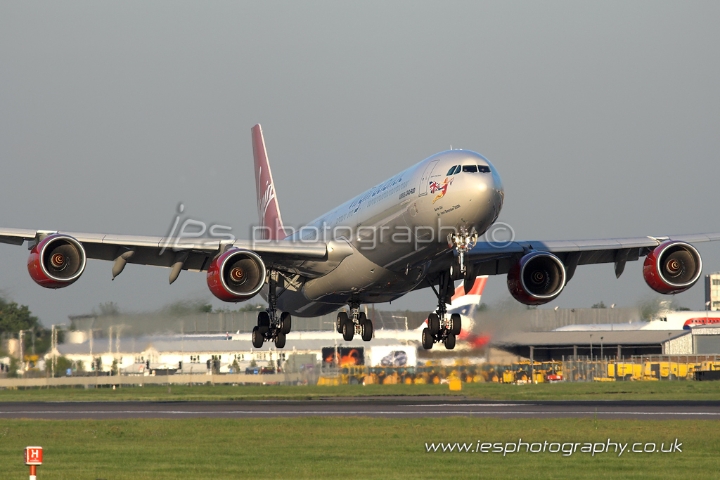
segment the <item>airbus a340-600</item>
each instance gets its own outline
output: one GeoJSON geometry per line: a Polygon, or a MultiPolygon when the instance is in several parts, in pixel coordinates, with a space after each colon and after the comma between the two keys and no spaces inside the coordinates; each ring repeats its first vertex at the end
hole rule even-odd
{"type": "Polygon", "coordinates": [[[183,270],[205,272],[211,293],[225,302],[242,302],[261,294],[268,301],[268,310],[260,312],[251,340],[258,349],[267,340],[282,348],[291,329],[291,316],[308,317],[326,314],[348,306],[337,314],[337,331],[348,341],[358,334],[367,342],[373,338],[373,324],[361,309],[361,304],[389,302],[417,289],[431,287],[438,300],[437,310],[429,314],[421,339],[426,350],[439,343],[452,350],[461,331],[461,315],[446,313],[454,290],[454,280],[464,280],[469,291],[478,275],[507,275],[507,285],[513,297],[526,305],[539,305],[554,300],[561,292],[580,264],[613,263],[617,277],[622,273],[627,262],[644,257],[643,276],[650,288],[664,295],[685,291],[698,281],[702,267],[700,255],[691,243],[720,240],[720,233],[573,241],[509,241],[501,244],[479,238],[495,223],[503,205],[504,191],[498,171],[483,155],[467,150],[450,150],[433,155],[337,207],[301,229],[293,230],[283,225],[260,125],[252,127],[259,219],[256,238],[238,241],[221,238],[171,238],[19,229],[0,229],[0,242],[20,245],[29,241],[28,271],[33,280],[45,288],[63,288],[75,282],[83,273],[87,259],[111,260],[113,278],[120,274],[127,263],[169,267],[171,284],[183,270]]]}

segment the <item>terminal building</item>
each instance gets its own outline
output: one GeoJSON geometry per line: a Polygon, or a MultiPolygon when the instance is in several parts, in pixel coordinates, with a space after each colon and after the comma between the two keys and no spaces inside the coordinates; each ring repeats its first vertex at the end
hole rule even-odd
{"type": "MultiPolygon", "coordinates": [[[[154,372],[177,373],[242,373],[251,368],[293,370],[326,364],[412,367],[417,365],[418,356],[423,360],[468,355],[459,348],[453,351],[436,350],[424,351],[419,345],[419,333],[416,341],[409,341],[407,332],[422,325],[426,314],[415,312],[378,312],[372,313],[379,331],[384,330],[404,332],[396,337],[384,335],[369,342],[357,340],[346,342],[335,332],[333,315],[298,321],[288,338],[286,348],[278,350],[269,342],[259,349],[252,348],[248,333],[255,324],[255,312],[205,314],[171,319],[161,316],[72,317],[76,330],[66,333],[66,343],[58,345],[46,358],[64,356],[85,372],[115,372],[146,375],[154,372]],[[156,333],[160,328],[170,330],[162,334],[156,333]]],[[[720,354],[720,316],[707,311],[691,312],[665,312],[652,322],[640,321],[640,310],[632,308],[545,309],[491,309],[475,315],[475,334],[486,334],[491,339],[488,346],[469,353],[475,359],[488,358],[488,352],[507,352],[499,356],[492,354],[490,359],[522,357],[538,360],[560,360],[573,357],[616,358],[649,355],[705,355],[720,354]]]]}
{"type": "Polygon", "coordinates": [[[651,322],[632,322],[628,324],[603,324],[569,325],[551,331],[539,332],[514,332],[499,336],[493,343],[495,347],[516,355],[541,361],[559,360],[582,357],[604,359],[620,359],[634,356],[667,355],[720,355],[720,316],[711,316],[706,312],[669,312],[651,322]]]}
{"type": "Polygon", "coordinates": [[[526,332],[506,335],[500,338],[494,343],[495,347],[519,356],[540,361],[560,360],[580,357],[595,358],[613,358],[620,359],[624,357],[656,355],[684,355],[693,353],[693,336],[691,331],[621,331],[574,331],[526,332]]]}
{"type": "MultiPolygon", "coordinates": [[[[154,372],[189,373],[244,373],[247,369],[280,368],[284,370],[323,364],[413,367],[417,365],[417,346],[420,340],[419,334],[415,343],[393,338],[375,338],[370,342],[364,342],[358,338],[346,343],[335,330],[335,314],[295,321],[285,349],[276,349],[272,343],[266,343],[259,350],[252,347],[249,333],[256,324],[257,313],[245,311],[194,314],[173,317],[166,314],[111,315],[105,316],[87,315],[70,317],[72,329],[66,336],[66,343],[61,344],[45,358],[64,356],[85,372],[118,372],[128,374],[150,374],[154,372]]],[[[422,325],[427,313],[370,311],[378,332],[384,330],[408,331],[422,325]]]]}
{"type": "Polygon", "coordinates": [[[234,339],[232,334],[212,335],[120,337],[89,340],[77,335],[68,339],[81,342],[60,344],[45,356],[46,363],[52,361],[52,357],[64,357],[73,363],[77,372],[110,372],[131,375],[176,374],[240,373],[279,370],[294,373],[320,365],[344,366],[355,365],[413,367],[417,365],[417,346],[400,344],[394,339],[375,339],[370,342],[355,340],[350,342],[328,338],[303,339],[301,334],[290,333],[288,337],[288,346],[283,349],[276,349],[273,343],[265,343],[262,348],[256,350],[246,338],[234,339]]]}
{"type": "Polygon", "coordinates": [[[710,274],[705,276],[705,286],[706,308],[712,311],[716,311],[720,310],[720,272],[710,274]]]}

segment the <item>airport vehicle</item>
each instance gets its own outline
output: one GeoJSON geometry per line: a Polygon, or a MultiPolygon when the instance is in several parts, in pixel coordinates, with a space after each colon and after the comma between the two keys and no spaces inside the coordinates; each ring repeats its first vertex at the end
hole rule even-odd
{"type": "Polygon", "coordinates": [[[694,378],[699,381],[720,380],[720,362],[714,361],[703,361],[699,367],[694,373],[694,378]]]}
{"type": "Polygon", "coordinates": [[[251,340],[257,349],[269,340],[281,349],[291,328],[291,316],[310,317],[332,312],[347,304],[349,311],[338,312],[337,329],[347,341],[359,334],[366,342],[373,338],[373,323],[361,309],[361,304],[389,302],[417,289],[431,287],[437,298],[437,309],[428,315],[428,323],[421,333],[423,347],[427,349],[440,342],[452,350],[462,329],[460,316],[447,315],[447,306],[454,292],[454,280],[463,280],[465,290],[471,290],[477,276],[507,274],[507,285],[514,298],[527,305],[541,305],[556,298],[581,264],[614,263],[616,277],[624,271],[626,263],[644,257],[643,276],[649,287],[662,294],[680,293],[695,284],[700,276],[702,264],[699,253],[690,243],[720,240],[720,233],[710,234],[572,241],[509,241],[502,243],[480,238],[497,220],[504,202],[503,184],[496,168],[483,155],[467,150],[451,150],[437,153],[346,202],[298,230],[283,224],[260,124],[252,128],[259,224],[250,240],[236,240],[211,229],[209,238],[171,233],[168,238],[160,237],[79,233],[50,230],[0,228],[0,242],[15,244],[29,243],[28,270],[33,280],[43,287],[56,289],[71,285],[81,277],[88,258],[112,261],[112,278],[118,277],[128,263],[169,267],[171,284],[183,270],[206,272],[209,291],[227,303],[245,301],[261,293],[268,300],[268,309],[260,313],[251,340]]]}
{"type": "Polygon", "coordinates": [[[694,371],[697,371],[700,367],[700,363],[694,362],[658,361],[628,362],[609,361],[606,366],[607,366],[604,380],[669,380],[688,379],[692,377],[694,371]]]}
{"type": "Polygon", "coordinates": [[[393,351],[381,360],[381,365],[386,367],[390,366],[395,367],[401,367],[407,365],[407,353],[404,351],[393,351]]]}

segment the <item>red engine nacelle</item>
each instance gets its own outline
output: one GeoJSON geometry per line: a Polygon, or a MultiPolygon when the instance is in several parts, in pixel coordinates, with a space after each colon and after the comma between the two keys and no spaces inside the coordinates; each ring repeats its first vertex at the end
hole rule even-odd
{"type": "Polygon", "coordinates": [[[531,252],[522,257],[519,261],[510,268],[507,277],[508,289],[514,298],[525,305],[541,305],[553,300],[560,294],[566,284],[566,273],[564,265],[558,257],[546,252],[531,252]]]}
{"type": "Polygon", "coordinates": [[[266,273],[266,268],[261,258],[254,252],[236,248],[232,248],[214,259],[208,268],[207,283],[212,294],[225,302],[238,302],[247,300],[258,294],[265,283],[266,273]]]}
{"type": "Polygon", "coordinates": [[[659,293],[664,294],[674,294],[684,292],[696,283],[702,273],[702,262],[699,252],[691,245],[683,242],[668,240],[657,247],[647,255],[643,268],[643,275],[648,286],[659,293]]]}
{"type": "Polygon", "coordinates": [[[46,288],[51,288],[55,289],[65,287],[75,282],[84,271],[86,263],[86,256],[85,251],[81,243],[71,236],[60,234],[51,234],[34,246],[31,250],[27,265],[30,276],[38,284],[46,288]]]}

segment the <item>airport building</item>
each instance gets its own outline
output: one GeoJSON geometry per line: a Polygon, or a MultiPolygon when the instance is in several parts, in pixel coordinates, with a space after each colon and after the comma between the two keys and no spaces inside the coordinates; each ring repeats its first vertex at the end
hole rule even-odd
{"type": "Polygon", "coordinates": [[[338,339],[302,339],[293,340],[290,336],[288,347],[284,349],[276,349],[273,343],[265,343],[262,348],[256,350],[246,338],[239,340],[227,335],[154,336],[96,339],[92,341],[76,335],[74,340],[84,340],[79,343],[67,343],[58,345],[55,350],[48,353],[45,358],[48,363],[54,356],[62,356],[73,362],[78,370],[85,372],[117,372],[130,375],[173,374],[244,373],[250,370],[257,374],[264,369],[280,369],[293,372],[323,364],[332,365],[357,365],[411,367],[417,366],[417,345],[403,345],[392,339],[374,339],[370,344],[357,339],[347,343],[338,339]]]}
{"type": "MultiPolygon", "coordinates": [[[[261,349],[253,349],[249,335],[257,321],[257,313],[250,311],[195,314],[175,316],[160,313],[129,315],[87,315],[70,317],[71,329],[65,336],[66,343],[59,345],[45,357],[63,356],[82,368],[83,372],[96,371],[146,375],[155,372],[192,373],[244,373],[247,369],[280,368],[284,370],[310,365],[336,364],[361,364],[375,366],[416,366],[420,334],[409,346],[405,340],[393,338],[376,338],[366,343],[357,338],[347,343],[335,330],[335,314],[312,318],[303,318],[293,322],[293,330],[288,336],[285,349],[276,349],[273,343],[265,343],[261,349]]],[[[375,320],[376,332],[387,330],[407,331],[418,327],[427,318],[424,312],[392,312],[371,310],[367,313],[375,320]]]]}
{"type": "Polygon", "coordinates": [[[532,358],[539,361],[561,360],[565,358],[590,357],[595,358],[621,358],[641,355],[686,354],[692,353],[692,336],[690,331],[638,331],[594,331],[588,332],[574,331],[528,332],[509,334],[497,339],[493,344],[495,347],[525,358],[532,358]]]}
{"type": "MultiPolygon", "coordinates": [[[[250,333],[257,324],[257,311],[229,311],[225,312],[178,314],[158,312],[149,313],[110,315],[78,315],[70,316],[70,331],[92,332],[96,335],[107,337],[119,334],[128,337],[135,337],[160,334],[175,335],[203,334],[250,333]]],[[[414,329],[424,322],[428,312],[390,311],[381,311],[370,308],[366,312],[366,316],[373,319],[376,329],[414,329]]],[[[336,313],[310,318],[294,318],[292,332],[317,331],[334,332],[336,313]]]]}
{"type": "Polygon", "coordinates": [[[712,311],[716,311],[720,310],[720,272],[710,274],[705,276],[705,286],[706,308],[712,311]]]}
{"type": "Polygon", "coordinates": [[[705,326],[699,326],[692,329],[693,353],[698,354],[716,354],[720,353],[720,328],[716,325],[707,325],[705,326]]]}
{"type": "Polygon", "coordinates": [[[667,355],[714,355],[720,353],[720,327],[716,325],[698,325],[684,330],[580,330],[541,332],[523,332],[507,334],[498,338],[493,342],[493,346],[515,355],[540,361],[559,360],[582,357],[604,359],[620,359],[634,356],[667,355]]]}
{"type": "MultiPolygon", "coordinates": [[[[422,361],[460,355],[461,347],[452,352],[438,347],[426,352],[419,347],[420,336],[411,331],[422,324],[425,315],[420,312],[373,312],[377,323],[376,338],[367,343],[359,340],[344,342],[334,329],[334,315],[300,320],[294,323],[286,348],[278,350],[271,342],[258,349],[252,347],[249,333],[256,321],[254,312],[214,313],[169,319],[165,316],[72,317],[72,321],[77,330],[67,332],[66,343],[58,345],[47,357],[65,356],[86,372],[90,371],[145,375],[155,372],[204,374],[209,372],[226,373],[242,373],[251,368],[299,369],[309,365],[335,364],[381,366],[416,366],[418,354],[422,361]],[[163,334],[143,333],[149,330],[157,332],[160,328],[170,330],[163,334]]],[[[485,348],[474,352],[476,358],[487,357],[489,353],[500,351],[510,359],[517,356],[539,360],[560,360],[573,357],[622,358],[646,355],[720,354],[720,320],[705,312],[668,312],[653,322],[639,322],[640,312],[635,308],[550,309],[522,309],[481,311],[475,317],[475,333],[487,332],[491,343],[485,348]]],[[[494,362],[499,355],[490,355],[494,362]]]]}

